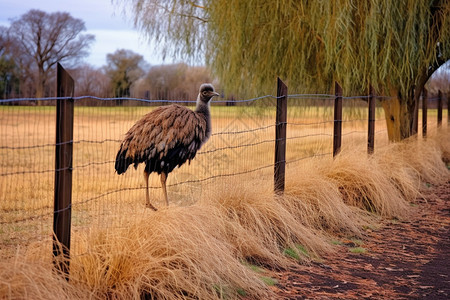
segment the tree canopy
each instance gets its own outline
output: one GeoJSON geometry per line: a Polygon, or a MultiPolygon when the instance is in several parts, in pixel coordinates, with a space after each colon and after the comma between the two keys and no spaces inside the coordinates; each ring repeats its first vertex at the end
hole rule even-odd
{"type": "Polygon", "coordinates": [[[145,63],[143,56],[136,53],[130,50],[120,49],[111,54],[107,54],[107,60],[106,73],[110,78],[114,96],[119,97],[130,96],[130,89],[133,83],[135,83],[144,73],[143,67],[145,63]]]}
{"type": "Polygon", "coordinates": [[[276,75],[286,79],[293,88],[311,91],[331,90],[333,80],[339,81],[347,93],[366,91],[369,83],[380,91],[389,91],[392,87],[404,94],[409,93],[409,88],[418,82],[428,69],[441,64],[450,58],[450,4],[448,0],[436,1],[424,0],[320,1],[212,0],[196,1],[184,1],[128,0],[132,4],[136,26],[151,38],[155,38],[167,54],[188,58],[203,57],[227,88],[254,92],[267,90],[267,86],[272,86],[276,75]]]}
{"type": "Polygon", "coordinates": [[[202,56],[226,89],[254,95],[273,91],[277,75],[287,81],[291,91],[306,92],[323,92],[332,91],[333,81],[338,81],[346,94],[356,94],[367,93],[370,83],[377,93],[394,96],[398,99],[385,105],[386,119],[399,124],[391,124],[398,132],[389,134],[392,140],[405,138],[414,133],[418,98],[426,82],[434,71],[450,58],[450,0],[376,0],[364,1],[342,0],[319,1],[263,0],[214,0],[193,1],[121,0],[132,4],[135,23],[149,38],[156,39],[165,53],[186,58],[197,59],[202,56]]]}

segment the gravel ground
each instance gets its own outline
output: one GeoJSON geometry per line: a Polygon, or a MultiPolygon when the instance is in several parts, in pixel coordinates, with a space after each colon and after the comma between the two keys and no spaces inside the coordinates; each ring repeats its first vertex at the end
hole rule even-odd
{"type": "Polygon", "coordinates": [[[440,186],[426,188],[416,203],[408,220],[384,220],[379,228],[367,230],[361,244],[357,241],[343,240],[340,245],[336,245],[337,251],[325,258],[320,262],[314,262],[308,265],[298,265],[287,270],[277,271],[269,271],[268,275],[276,279],[278,283],[272,287],[278,299],[450,299],[450,181],[440,186]],[[361,253],[352,253],[358,246],[361,253]]]}

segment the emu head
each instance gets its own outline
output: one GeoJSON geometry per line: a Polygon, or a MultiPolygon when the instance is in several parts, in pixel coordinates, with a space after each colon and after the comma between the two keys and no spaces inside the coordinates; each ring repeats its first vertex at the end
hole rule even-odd
{"type": "Polygon", "coordinates": [[[201,102],[208,103],[214,95],[215,96],[219,96],[220,94],[214,91],[214,89],[213,85],[208,83],[205,83],[200,86],[198,98],[201,102]]]}

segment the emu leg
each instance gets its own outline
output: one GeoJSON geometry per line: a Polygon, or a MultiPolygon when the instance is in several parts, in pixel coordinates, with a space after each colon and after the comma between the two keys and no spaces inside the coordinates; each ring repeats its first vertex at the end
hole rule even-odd
{"type": "Polygon", "coordinates": [[[146,183],[146,207],[147,207],[154,210],[154,211],[158,211],[157,210],[150,202],[149,191],[149,183],[148,185],[149,175],[151,175],[144,170],[144,175],[146,183]]]}
{"type": "Polygon", "coordinates": [[[161,175],[161,183],[164,195],[166,201],[166,205],[169,206],[169,203],[167,195],[166,184],[167,174],[164,172],[162,172],[161,175]]]}

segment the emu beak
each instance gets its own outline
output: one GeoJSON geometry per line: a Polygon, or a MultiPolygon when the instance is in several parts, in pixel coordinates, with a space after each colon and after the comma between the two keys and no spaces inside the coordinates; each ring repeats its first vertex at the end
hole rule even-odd
{"type": "Polygon", "coordinates": [[[211,94],[213,95],[210,97],[217,96],[218,96],[219,98],[220,94],[216,92],[212,92],[211,94]]]}

